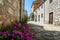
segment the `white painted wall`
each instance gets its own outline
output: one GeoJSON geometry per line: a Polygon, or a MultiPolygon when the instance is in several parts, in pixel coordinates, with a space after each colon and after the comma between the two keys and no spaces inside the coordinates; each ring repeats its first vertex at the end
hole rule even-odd
{"type": "Polygon", "coordinates": [[[49,3],[50,2],[50,0],[47,0],[42,5],[41,4],[39,8],[37,8],[35,12],[36,14],[35,15],[37,15],[37,22],[39,22],[38,20],[38,15],[40,15],[40,23],[47,23],[48,24],[49,23],[49,13],[53,12],[53,24],[60,24],[60,0],[53,0],[53,2],[52,3],[49,3]],[[41,15],[43,13],[43,18],[41,18],[41,15]],[[40,7],[43,5],[43,8],[40,7]],[[40,9],[40,10],[39,10],[40,9]]]}
{"type": "MultiPolygon", "coordinates": [[[[38,19],[38,15],[40,15],[40,23],[43,23],[41,24],[45,23],[49,23],[49,0],[45,1],[42,5],[41,4],[39,8],[37,8],[37,21],[38,19]],[[42,19],[41,14],[43,14],[43,18],[42,19]],[[41,7],[43,4],[43,8],[41,8],[41,7]],[[39,11],[39,9],[40,9],[40,10],[39,11]]],[[[38,20],[38,22],[39,22],[39,21],[38,20]]]]}
{"type": "Polygon", "coordinates": [[[40,7],[40,24],[41,22],[43,25],[44,21],[44,4],[42,4],[40,7]],[[43,5],[43,8],[41,8],[42,5],[43,5]],[[42,15],[41,14],[43,14],[43,17],[41,17],[42,15]]]}
{"type": "Polygon", "coordinates": [[[37,13],[37,18],[37,22],[40,22],[38,21],[39,17],[38,16],[40,15],[39,12],[40,14],[40,9],[38,7],[36,11],[37,13]]]}
{"type": "MultiPolygon", "coordinates": [[[[41,8],[42,5],[36,9],[35,14],[36,16],[37,14],[37,22],[42,23],[44,23],[44,8],[45,7],[41,8]],[[40,14],[40,21],[38,21],[39,17],[38,17],[40,14]],[[41,14],[43,14],[43,17],[41,17],[41,14]]],[[[44,4],[43,5],[44,7],[44,4]]]]}
{"type": "Polygon", "coordinates": [[[40,15],[40,23],[49,23],[49,0],[47,0],[41,5],[39,5],[41,6],[35,10],[37,10],[37,21],[38,19],[38,15],[40,15]],[[43,18],[42,19],[41,14],[43,14],[43,18]],[[43,4],[43,8],[40,7],[42,6],[43,4]],[[41,10],[38,10],[39,9],[41,10]]]}
{"type": "Polygon", "coordinates": [[[45,14],[44,15],[45,21],[43,22],[48,23],[49,23],[49,0],[46,0],[44,4],[45,5],[44,10],[45,8],[45,14]]]}
{"type": "Polygon", "coordinates": [[[44,22],[44,4],[40,5],[36,10],[35,13],[37,16],[37,22],[38,22],[43,24],[44,22]],[[39,18],[38,17],[40,14],[40,22],[38,20],[39,18]],[[41,17],[41,14],[43,14],[43,17],[41,17]],[[43,5],[43,8],[40,7],[43,5]]]}
{"type": "Polygon", "coordinates": [[[37,14],[35,10],[34,15],[34,20],[36,23],[37,19],[37,14]]]}

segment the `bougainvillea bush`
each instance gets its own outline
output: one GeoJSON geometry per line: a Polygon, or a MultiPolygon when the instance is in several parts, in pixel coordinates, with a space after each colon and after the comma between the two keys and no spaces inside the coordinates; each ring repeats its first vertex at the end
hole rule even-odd
{"type": "Polygon", "coordinates": [[[5,28],[0,30],[0,40],[32,40],[32,33],[31,35],[29,27],[25,24],[21,24],[19,21],[18,23],[8,26],[5,28]]]}

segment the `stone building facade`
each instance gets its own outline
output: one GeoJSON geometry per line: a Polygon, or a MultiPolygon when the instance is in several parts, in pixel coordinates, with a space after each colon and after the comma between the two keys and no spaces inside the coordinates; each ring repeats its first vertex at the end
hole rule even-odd
{"type": "Polygon", "coordinates": [[[49,10],[50,9],[49,11],[50,13],[53,12],[53,24],[60,25],[60,0],[52,0],[52,1],[49,6],[50,6],[49,10]]]}
{"type": "MultiPolygon", "coordinates": [[[[33,1],[31,8],[31,10],[32,8],[31,13],[35,13],[34,12],[39,6],[42,0],[37,0],[33,1]]],[[[35,19],[37,22],[36,18],[35,19]]],[[[36,16],[36,15],[35,14],[35,16],[36,16]]],[[[30,17],[30,19],[31,19],[31,18],[30,17]]]]}
{"type": "Polygon", "coordinates": [[[60,0],[55,1],[57,0],[43,0],[39,7],[34,11],[34,14],[38,16],[34,16],[37,18],[34,19],[38,20],[36,21],[41,23],[45,24],[43,23],[47,24],[51,24],[60,25],[60,0]],[[43,4],[43,8],[41,10],[41,8],[43,4]],[[40,15],[40,19],[39,16],[39,14],[40,15]],[[41,19],[42,16],[44,17],[42,18],[41,19]],[[42,13],[43,15],[41,15],[42,13]],[[40,21],[39,22],[39,20],[40,20],[40,21]]]}
{"type": "Polygon", "coordinates": [[[20,0],[20,18],[19,19],[23,20],[24,16],[24,12],[25,8],[24,9],[25,4],[24,6],[25,0],[20,0]]]}
{"type": "Polygon", "coordinates": [[[17,0],[1,0],[0,3],[0,24],[4,24],[3,23],[6,25],[7,23],[7,25],[12,23],[10,22],[13,22],[17,20],[18,21],[19,21],[19,17],[23,15],[22,11],[23,13],[24,7],[24,0],[23,1],[17,0]],[[20,10],[21,12],[22,14],[20,15],[20,10]],[[21,10],[20,9],[20,7],[22,7],[21,10]],[[21,1],[21,6],[20,4],[21,1]],[[22,6],[22,4],[23,4],[23,5],[22,6]]]}

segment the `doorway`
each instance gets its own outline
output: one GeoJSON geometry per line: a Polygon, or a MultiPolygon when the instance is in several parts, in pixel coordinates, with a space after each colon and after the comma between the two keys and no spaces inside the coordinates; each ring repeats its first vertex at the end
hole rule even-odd
{"type": "Polygon", "coordinates": [[[52,12],[50,13],[49,14],[49,24],[53,24],[53,12],[52,12]]]}

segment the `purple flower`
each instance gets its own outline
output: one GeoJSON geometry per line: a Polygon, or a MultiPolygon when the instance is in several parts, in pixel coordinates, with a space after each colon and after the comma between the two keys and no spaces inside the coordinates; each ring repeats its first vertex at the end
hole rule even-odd
{"type": "Polygon", "coordinates": [[[9,34],[8,31],[4,31],[3,33],[2,31],[2,35],[6,35],[5,36],[9,34]]]}
{"type": "Polygon", "coordinates": [[[24,38],[24,34],[23,33],[18,31],[18,35],[19,34],[21,38],[24,38]]]}
{"type": "Polygon", "coordinates": [[[21,36],[22,39],[23,37],[23,33],[17,30],[13,30],[13,33],[17,34],[21,36]]]}
{"type": "Polygon", "coordinates": [[[32,40],[31,34],[27,33],[28,34],[25,34],[27,40],[32,40]]]}
{"type": "Polygon", "coordinates": [[[24,32],[27,33],[25,32],[30,32],[30,30],[28,26],[27,25],[23,25],[24,32]]]}
{"type": "Polygon", "coordinates": [[[22,25],[22,24],[18,22],[16,25],[19,27],[23,26],[22,25]]]}
{"type": "Polygon", "coordinates": [[[13,37],[10,39],[14,40],[14,39],[16,35],[20,35],[18,36],[23,40],[25,37],[26,39],[27,40],[32,40],[32,34],[30,34],[30,30],[28,25],[24,24],[22,24],[19,22],[14,25],[11,25],[6,28],[10,29],[8,28],[13,28],[13,31],[7,30],[9,31],[0,32],[0,35],[4,35],[9,37],[13,37]],[[20,32],[20,29],[24,31],[20,32]],[[11,32],[12,32],[12,34],[8,33],[11,32]]]}
{"type": "Polygon", "coordinates": [[[16,28],[16,26],[13,27],[16,28]]]}
{"type": "Polygon", "coordinates": [[[12,38],[16,37],[15,36],[15,34],[12,34],[12,38]]]}
{"type": "Polygon", "coordinates": [[[18,31],[17,30],[13,30],[13,33],[18,34],[18,31]]]}
{"type": "Polygon", "coordinates": [[[11,36],[10,32],[9,34],[8,32],[8,36],[11,36]]]}
{"type": "Polygon", "coordinates": [[[11,26],[11,28],[16,28],[16,25],[12,25],[14,26],[11,26]]]}
{"type": "Polygon", "coordinates": [[[13,37],[12,40],[14,40],[13,37]]]}

